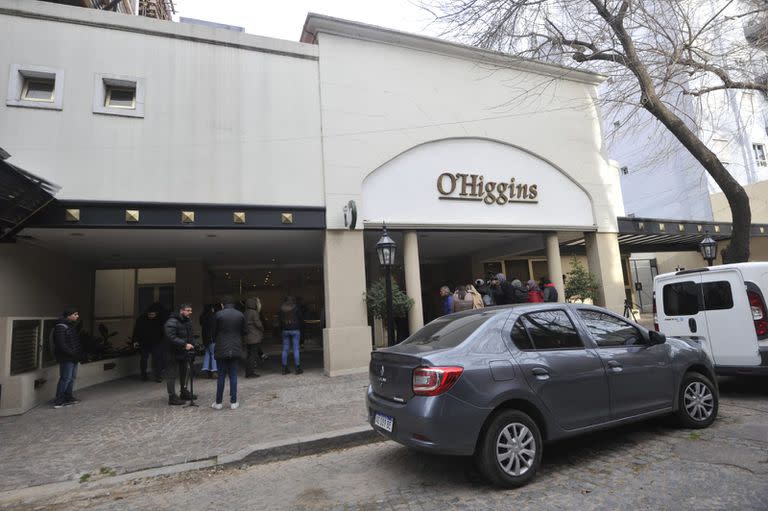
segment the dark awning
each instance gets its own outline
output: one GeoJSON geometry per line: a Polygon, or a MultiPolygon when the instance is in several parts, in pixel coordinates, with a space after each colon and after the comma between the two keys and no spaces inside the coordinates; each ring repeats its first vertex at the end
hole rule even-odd
{"type": "MultiPolygon", "coordinates": [[[[699,251],[699,245],[706,233],[717,241],[730,239],[732,230],[732,224],[727,222],[714,222],[626,217],[618,217],[618,224],[619,228],[618,239],[621,253],[636,252],[695,251],[699,251]]],[[[562,249],[567,253],[574,250],[584,249],[585,241],[583,237],[560,244],[562,249]]],[[[751,237],[768,237],[768,224],[751,224],[751,237]]]]}
{"type": "Polygon", "coordinates": [[[11,237],[23,227],[25,221],[53,200],[60,187],[13,165],[5,160],[10,156],[0,148],[0,240],[11,237]]]}

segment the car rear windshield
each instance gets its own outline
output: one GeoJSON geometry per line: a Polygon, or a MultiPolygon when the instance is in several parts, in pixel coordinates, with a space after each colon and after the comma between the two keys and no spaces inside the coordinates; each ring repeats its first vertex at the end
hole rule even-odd
{"type": "Polygon", "coordinates": [[[494,315],[491,314],[474,314],[463,316],[447,316],[434,320],[416,332],[400,344],[403,345],[410,345],[427,346],[432,349],[442,349],[451,348],[457,346],[467,339],[467,338],[494,315]]]}

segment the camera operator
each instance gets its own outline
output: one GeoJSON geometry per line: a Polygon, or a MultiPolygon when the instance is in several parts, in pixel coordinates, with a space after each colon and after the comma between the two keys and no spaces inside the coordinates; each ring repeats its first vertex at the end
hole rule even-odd
{"type": "Polygon", "coordinates": [[[194,354],[192,322],[191,320],[192,310],[191,304],[183,303],[179,306],[179,311],[171,315],[164,325],[166,350],[168,355],[168,362],[166,370],[166,379],[169,398],[168,405],[182,405],[188,400],[193,400],[198,397],[193,395],[184,387],[187,380],[187,357],[194,354]],[[177,376],[180,381],[180,395],[175,394],[175,385],[177,376]]]}

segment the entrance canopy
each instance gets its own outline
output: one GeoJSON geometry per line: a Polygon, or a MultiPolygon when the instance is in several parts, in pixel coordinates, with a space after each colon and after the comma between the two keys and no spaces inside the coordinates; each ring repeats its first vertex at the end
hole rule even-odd
{"type": "MultiPolygon", "coordinates": [[[[658,252],[699,251],[699,244],[707,234],[717,241],[730,239],[732,230],[732,224],[724,222],[710,222],[628,217],[618,217],[619,232],[618,239],[621,251],[625,253],[658,252]]],[[[585,239],[581,236],[560,244],[565,253],[585,250],[585,239]]],[[[751,237],[768,237],[768,224],[751,224],[751,237]]]]}

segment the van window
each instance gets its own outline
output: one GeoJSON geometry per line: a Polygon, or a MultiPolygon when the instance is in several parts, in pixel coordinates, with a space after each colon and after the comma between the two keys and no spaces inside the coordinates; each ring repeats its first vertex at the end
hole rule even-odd
{"type": "Polygon", "coordinates": [[[664,312],[666,316],[677,316],[696,315],[699,311],[699,306],[700,286],[692,281],[685,281],[665,285],[663,288],[663,294],[664,312]]]}
{"type": "Polygon", "coordinates": [[[730,283],[726,281],[720,281],[716,282],[709,282],[703,283],[702,288],[705,310],[723,310],[733,308],[733,298],[730,283]]]}

